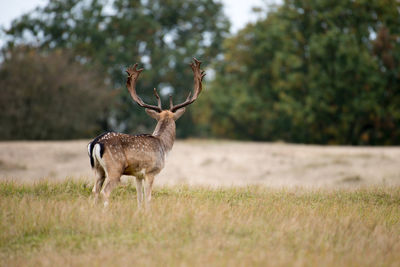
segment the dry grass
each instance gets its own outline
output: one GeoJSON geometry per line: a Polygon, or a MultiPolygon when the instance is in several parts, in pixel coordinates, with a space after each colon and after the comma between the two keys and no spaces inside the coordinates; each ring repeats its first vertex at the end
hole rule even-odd
{"type": "MultiPolygon", "coordinates": [[[[211,140],[186,140],[176,142],[169,156],[164,169],[156,178],[155,183],[160,186],[173,186],[185,184],[192,186],[235,186],[264,185],[277,188],[283,187],[298,187],[325,188],[375,186],[400,186],[400,147],[353,147],[298,145],[277,143],[221,141],[211,140]],[[359,177],[359,179],[348,179],[348,177],[359,177]]],[[[67,177],[86,178],[94,179],[87,153],[87,141],[44,141],[42,142],[0,142],[0,180],[7,178],[22,181],[33,181],[43,178],[62,181],[67,177]]]]}
{"type": "Polygon", "coordinates": [[[137,212],[135,188],[124,178],[126,184],[115,190],[110,208],[106,211],[99,205],[93,205],[90,195],[92,176],[86,149],[87,141],[51,142],[0,142],[0,266],[55,266],[59,265],[98,266],[164,265],[169,266],[340,266],[398,266],[400,259],[400,147],[329,147],[263,143],[189,140],[176,142],[164,169],[154,182],[156,186],[151,213],[137,212]],[[65,177],[77,177],[71,181],[65,177]],[[48,181],[39,180],[46,176],[48,181]]]}
{"type": "Polygon", "coordinates": [[[62,266],[66,265],[85,266],[131,266],[135,264],[161,266],[294,266],[396,266],[400,261],[400,187],[371,187],[351,190],[341,189],[270,189],[260,186],[212,189],[201,187],[158,187],[155,191],[151,213],[137,212],[135,190],[130,184],[118,188],[113,194],[113,201],[106,211],[99,205],[93,205],[90,198],[90,185],[82,181],[67,181],[60,183],[42,181],[34,184],[23,184],[12,182],[0,182],[0,266],[62,266]]]}

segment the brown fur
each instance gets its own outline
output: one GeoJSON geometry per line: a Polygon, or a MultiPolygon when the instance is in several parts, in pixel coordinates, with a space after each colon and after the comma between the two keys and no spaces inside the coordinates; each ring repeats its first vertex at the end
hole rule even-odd
{"type": "Polygon", "coordinates": [[[155,88],[154,94],[158,101],[158,105],[156,106],[146,104],[136,93],[136,82],[143,69],[137,69],[137,64],[127,69],[128,76],[126,85],[133,100],[139,105],[146,108],[145,110],[149,116],[157,120],[157,124],[152,135],[143,135],[135,136],[119,133],[110,133],[104,134],[94,139],[88,146],[92,165],[96,172],[97,180],[93,188],[96,200],[99,198],[100,190],[105,199],[104,205],[107,206],[109,197],[112,190],[119,181],[122,175],[131,175],[136,177],[137,199],[140,207],[144,196],[146,205],[149,206],[154,178],[164,167],[166,156],[171,149],[175,140],[175,133],[176,129],[175,122],[185,111],[185,106],[189,105],[196,100],[202,89],[202,80],[205,75],[204,71],[200,69],[201,62],[194,58],[194,60],[191,65],[194,75],[194,90],[193,97],[190,93],[183,103],[174,106],[170,96],[170,110],[162,110],[161,100],[155,88]]]}
{"type": "Polygon", "coordinates": [[[120,133],[108,133],[99,138],[96,143],[103,146],[104,152],[100,162],[95,156],[95,162],[94,166],[97,176],[97,181],[93,189],[96,199],[99,197],[101,187],[105,180],[105,184],[100,193],[106,198],[105,203],[107,206],[109,196],[114,186],[118,184],[122,175],[131,175],[136,177],[139,205],[142,205],[143,196],[140,195],[142,190],[141,185],[144,179],[145,185],[145,190],[144,195],[147,204],[151,198],[151,189],[154,178],[164,167],[166,156],[171,149],[175,140],[175,125],[174,114],[166,109],[157,115],[158,122],[152,135],[140,135],[136,136],[120,133]]]}

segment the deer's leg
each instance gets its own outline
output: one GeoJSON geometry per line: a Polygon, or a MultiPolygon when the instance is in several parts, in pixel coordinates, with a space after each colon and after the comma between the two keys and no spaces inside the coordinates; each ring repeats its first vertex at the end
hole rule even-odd
{"type": "Polygon", "coordinates": [[[150,207],[151,195],[152,191],[152,187],[154,179],[154,175],[151,175],[149,174],[145,176],[144,190],[144,194],[145,200],[146,209],[149,209],[150,207]]]}
{"type": "Polygon", "coordinates": [[[136,181],[136,185],[137,199],[138,207],[140,208],[142,207],[143,199],[143,179],[136,177],[135,176],[136,181]]]}
{"type": "Polygon", "coordinates": [[[105,184],[102,190],[101,189],[101,193],[104,198],[104,207],[107,207],[109,204],[109,198],[111,194],[113,188],[117,185],[120,180],[121,173],[117,173],[119,174],[115,173],[110,175],[110,173],[108,173],[108,176],[105,182],[105,184]]]}
{"type": "Polygon", "coordinates": [[[97,179],[92,190],[93,194],[94,192],[95,200],[94,198],[96,204],[97,203],[99,198],[100,191],[104,182],[105,178],[105,173],[103,169],[96,169],[96,179],[97,179]]]}

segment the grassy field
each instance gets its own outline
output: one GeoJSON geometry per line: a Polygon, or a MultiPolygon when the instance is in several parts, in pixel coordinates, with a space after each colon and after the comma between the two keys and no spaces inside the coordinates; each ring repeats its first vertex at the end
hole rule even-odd
{"type": "Polygon", "coordinates": [[[91,184],[83,181],[70,180],[62,182],[51,182],[43,181],[28,184],[0,181],[0,266],[62,266],[66,265],[85,266],[130,266],[134,264],[161,266],[294,266],[398,266],[400,259],[400,187],[370,187],[354,189],[272,189],[261,186],[216,188],[198,187],[159,187],[155,189],[151,213],[137,211],[135,187],[128,183],[114,190],[112,203],[105,211],[101,205],[94,205],[90,196],[91,184]]]}

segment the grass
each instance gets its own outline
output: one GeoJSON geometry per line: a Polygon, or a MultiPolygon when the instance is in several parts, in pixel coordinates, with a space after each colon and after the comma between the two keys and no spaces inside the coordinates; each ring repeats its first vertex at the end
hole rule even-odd
{"type": "Polygon", "coordinates": [[[58,265],[97,266],[163,265],[168,266],[286,266],[290,265],[307,266],[313,265],[328,266],[396,266],[400,260],[400,187],[369,188],[349,190],[270,189],[263,187],[229,188],[216,189],[184,187],[156,188],[153,196],[151,213],[137,212],[135,188],[130,183],[115,190],[110,207],[105,211],[101,205],[93,205],[91,197],[91,185],[82,181],[68,181],[60,183],[43,181],[33,184],[21,184],[14,182],[0,182],[0,266],[54,266],[58,265]]]}

